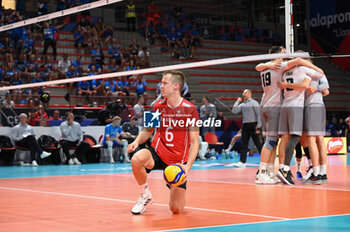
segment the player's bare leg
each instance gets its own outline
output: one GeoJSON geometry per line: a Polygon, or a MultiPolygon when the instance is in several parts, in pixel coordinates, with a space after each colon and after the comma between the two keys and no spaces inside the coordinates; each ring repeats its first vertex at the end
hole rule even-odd
{"type": "Polygon", "coordinates": [[[183,212],[185,205],[186,201],[185,197],[186,191],[184,188],[176,187],[171,187],[170,190],[170,194],[169,207],[173,214],[178,214],[183,212]]]}
{"type": "Polygon", "coordinates": [[[133,173],[136,180],[140,186],[141,190],[141,195],[138,199],[135,206],[132,208],[131,212],[134,214],[141,214],[145,211],[147,204],[152,203],[153,201],[152,196],[147,184],[147,175],[146,168],[151,170],[154,166],[154,161],[153,159],[150,151],[146,149],[142,149],[137,152],[136,152],[132,158],[131,162],[132,168],[133,173]]]}
{"type": "Polygon", "coordinates": [[[281,136],[281,140],[279,144],[279,154],[278,152],[279,162],[280,168],[282,168],[284,166],[285,154],[286,149],[290,136],[289,134],[285,134],[281,136]]]}

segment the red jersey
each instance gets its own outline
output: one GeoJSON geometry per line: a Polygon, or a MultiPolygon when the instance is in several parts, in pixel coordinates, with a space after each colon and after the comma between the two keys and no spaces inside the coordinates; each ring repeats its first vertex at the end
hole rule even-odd
{"type": "Polygon", "coordinates": [[[162,160],[164,162],[169,165],[177,163],[183,163],[187,162],[189,154],[190,136],[189,131],[190,133],[189,126],[196,126],[196,123],[199,119],[198,111],[195,105],[184,99],[183,98],[181,102],[176,108],[169,107],[167,103],[167,99],[162,99],[157,102],[153,106],[152,110],[157,111],[159,109],[161,121],[160,128],[157,128],[154,138],[152,142],[152,146],[162,160]]]}

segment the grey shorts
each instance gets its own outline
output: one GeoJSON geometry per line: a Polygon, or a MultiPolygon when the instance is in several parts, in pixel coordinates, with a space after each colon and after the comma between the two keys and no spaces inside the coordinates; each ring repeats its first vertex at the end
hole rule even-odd
{"type": "Polygon", "coordinates": [[[303,120],[304,108],[302,107],[281,107],[279,122],[279,134],[282,135],[284,134],[297,135],[301,136],[303,132],[303,120]]]}
{"type": "Polygon", "coordinates": [[[280,111],[281,108],[279,107],[264,107],[260,109],[260,112],[263,132],[265,132],[265,135],[268,136],[278,136],[279,123],[280,111]]]}
{"type": "Polygon", "coordinates": [[[320,135],[324,136],[325,135],[326,121],[326,113],[325,106],[321,104],[312,104],[310,105],[305,107],[304,110],[304,132],[309,136],[316,136],[320,135]]]}

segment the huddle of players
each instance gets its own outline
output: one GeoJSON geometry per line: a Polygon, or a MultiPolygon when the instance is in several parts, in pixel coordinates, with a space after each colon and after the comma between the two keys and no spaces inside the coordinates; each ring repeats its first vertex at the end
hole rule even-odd
{"type": "MultiPolygon", "coordinates": [[[[264,92],[260,106],[261,119],[266,138],[261,154],[261,160],[259,169],[256,179],[256,184],[274,184],[281,181],[286,184],[290,185],[294,185],[293,176],[290,170],[290,165],[294,150],[300,139],[302,143],[307,144],[310,153],[312,165],[309,169],[309,174],[304,179],[302,183],[307,184],[318,184],[327,183],[326,166],[327,154],[323,138],[325,131],[326,112],[322,97],[329,94],[329,87],[327,79],[322,70],[307,60],[299,58],[287,61],[280,58],[266,63],[262,63],[256,66],[256,70],[260,72],[261,79],[264,92]],[[279,137],[281,137],[281,141],[279,147],[279,159],[280,167],[275,175],[274,167],[275,155],[279,137]]],[[[285,47],[280,46],[273,46],[269,51],[270,54],[275,53],[286,53],[285,47]]]]}

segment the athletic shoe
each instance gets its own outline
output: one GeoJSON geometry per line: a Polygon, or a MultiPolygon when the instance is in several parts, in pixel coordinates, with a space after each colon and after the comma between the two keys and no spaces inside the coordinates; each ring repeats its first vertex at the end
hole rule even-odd
{"type": "Polygon", "coordinates": [[[239,168],[246,168],[246,164],[241,162],[236,162],[238,163],[234,163],[233,166],[239,168]]]}
{"type": "Polygon", "coordinates": [[[68,164],[70,165],[74,165],[74,163],[72,159],[69,159],[68,164]]]}
{"type": "Polygon", "coordinates": [[[42,160],[43,159],[51,155],[51,153],[44,151],[43,151],[40,156],[41,156],[42,160]]]}
{"type": "Polygon", "coordinates": [[[138,199],[135,206],[132,208],[131,212],[134,214],[141,214],[145,211],[146,207],[148,204],[152,204],[153,202],[152,196],[150,192],[149,193],[149,194],[142,193],[140,197],[138,199]]]}
{"type": "Polygon", "coordinates": [[[34,161],[33,159],[32,164],[33,167],[38,167],[38,165],[35,159],[34,161]]]}
{"type": "Polygon", "coordinates": [[[276,184],[276,182],[272,179],[271,179],[269,175],[268,175],[266,170],[262,170],[262,172],[258,174],[255,182],[257,184],[276,184]]]}
{"type": "Polygon", "coordinates": [[[74,164],[79,165],[81,165],[81,161],[80,163],[79,161],[75,156],[73,159],[74,164]]]}
{"type": "Polygon", "coordinates": [[[277,183],[281,183],[281,181],[276,175],[274,171],[269,171],[268,174],[273,181],[277,184],[277,183]]]}
{"type": "Polygon", "coordinates": [[[127,156],[125,156],[124,159],[124,163],[131,163],[131,161],[129,157],[127,156]]]}
{"type": "Polygon", "coordinates": [[[297,173],[296,171],[297,176],[297,180],[301,181],[303,177],[302,178],[302,173],[298,171],[297,173]]]}
{"type": "Polygon", "coordinates": [[[284,183],[291,186],[295,184],[292,179],[293,176],[290,170],[288,171],[287,172],[282,169],[279,169],[277,173],[277,177],[284,183]]]}
{"type": "Polygon", "coordinates": [[[322,183],[325,184],[329,183],[328,182],[328,179],[326,174],[322,175],[321,174],[322,179],[322,183]]]}
{"type": "Polygon", "coordinates": [[[309,179],[311,176],[313,172],[313,170],[312,166],[309,166],[308,170],[307,170],[306,174],[303,178],[304,181],[309,179]]]}
{"type": "Polygon", "coordinates": [[[323,176],[319,175],[316,176],[312,174],[312,176],[308,179],[302,182],[304,184],[316,184],[318,185],[323,183],[322,177],[323,176]]]}

